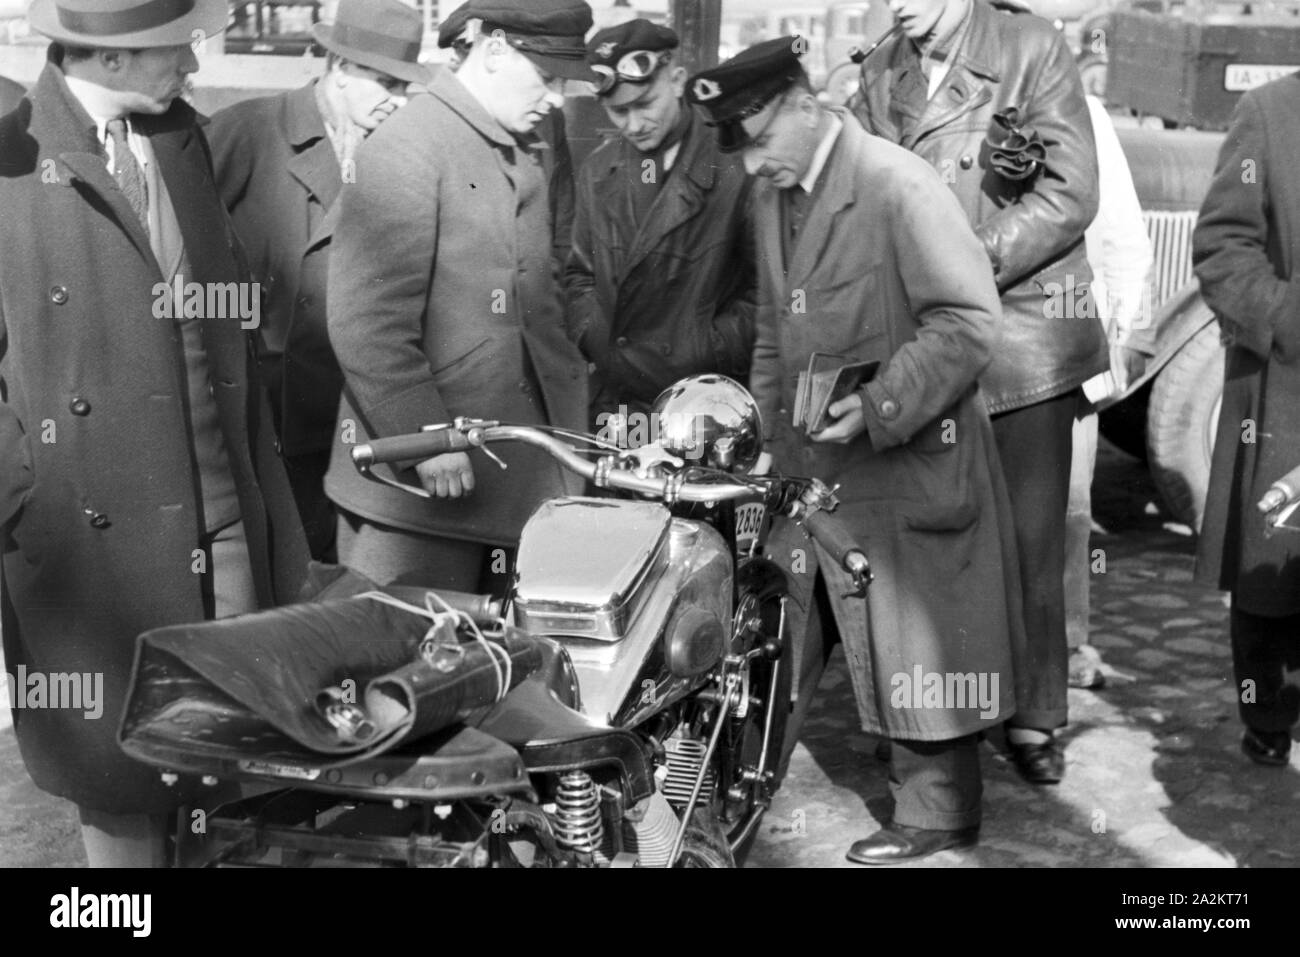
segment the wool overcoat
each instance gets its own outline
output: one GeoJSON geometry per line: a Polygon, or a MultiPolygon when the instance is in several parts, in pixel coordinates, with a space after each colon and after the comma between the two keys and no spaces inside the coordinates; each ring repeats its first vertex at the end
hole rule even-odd
{"type": "MultiPolygon", "coordinates": [[[[164,787],[156,770],[125,757],[115,739],[138,634],[153,628],[204,619],[205,609],[195,551],[205,530],[187,411],[186,367],[178,323],[156,315],[156,285],[165,280],[142,224],[111,176],[92,121],[70,93],[60,68],[50,63],[23,105],[0,121],[0,517],[3,534],[4,650],[9,674],[103,674],[104,709],[96,720],[73,708],[15,708],[15,729],[26,766],[40,788],[80,804],[113,813],[160,813],[188,799],[188,787],[164,787]]],[[[238,318],[203,316],[201,328],[221,429],[245,524],[259,605],[266,607],[295,598],[309,558],[291,491],[275,451],[268,404],[257,395],[252,338],[238,318]]],[[[185,282],[232,283],[249,279],[215,187],[207,145],[191,107],[178,99],[162,117],[133,117],[150,141],[176,214],[193,274],[185,282]]]]}

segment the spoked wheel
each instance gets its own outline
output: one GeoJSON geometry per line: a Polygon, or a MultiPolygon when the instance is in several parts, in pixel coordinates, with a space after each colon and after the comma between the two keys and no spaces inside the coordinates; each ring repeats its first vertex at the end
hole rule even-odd
{"type": "Polygon", "coordinates": [[[747,698],[741,713],[730,716],[715,757],[718,773],[716,815],[727,844],[738,859],[744,858],[775,790],[789,712],[792,678],[791,654],[781,639],[782,600],[786,593],[784,574],[773,564],[754,559],[740,569],[741,588],[736,617],[740,638],[738,654],[761,649],[762,653],[750,659],[748,687],[742,689],[747,698]]]}

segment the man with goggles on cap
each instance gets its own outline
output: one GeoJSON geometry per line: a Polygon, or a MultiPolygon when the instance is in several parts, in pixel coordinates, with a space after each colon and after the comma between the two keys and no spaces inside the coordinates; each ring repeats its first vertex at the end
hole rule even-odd
{"type": "Polygon", "coordinates": [[[755,281],[747,213],[751,185],[738,158],[723,155],[701,117],[683,101],[687,71],[673,60],[679,37],[670,29],[639,18],[597,33],[587,44],[588,62],[599,76],[598,97],[620,135],[597,148],[579,172],[572,252],[566,270],[570,333],[593,364],[591,417],[596,431],[609,430],[612,417],[646,412],[657,395],[680,377],[715,371],[745,380],[752,353],[755,281]]]}
{"type": "Polygon", "coordinates": [[[534,131],[562,102],[565,79],[592,80],[582,40],[592,23],[590,7],[579,0],[470,0],[467,27],[474,39],[458,71],[442,70],[358,149],[356,182],[342,191],[328,286],[328,329],[346,379],[326,489],[340,509],[339,560],[381,583],[402,579],[435,587],[477,591],[481,575],[501,571],[500,549],[515,546],[524,522],[540,502],[571,490],[564,474],[545,454],[519,446],[499,453],[510,467],[502,471],[481,452],[451,453],[385,470],[390,478],[424,487],[431,498],[420,498],[362,479],[353,467],[348,452],[371,437],[412,433],[424,425],[469,416],[533,425],[583,426],[586,401],[585,365],[565,334],[562,296],[551,259],[553,238],[547,186],[534,131]]]}

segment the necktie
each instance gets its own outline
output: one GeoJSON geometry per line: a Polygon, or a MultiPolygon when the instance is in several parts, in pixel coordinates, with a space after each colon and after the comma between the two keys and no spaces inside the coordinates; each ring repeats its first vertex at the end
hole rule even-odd
{"type": "Polygon", "coordinates": [[[801,185],[797,185],[786,191],[789,202],[788,215],[789,239],[791,247],[797,244],[810,199],[809,195],[801,185]]]}
{"type": "Polygon", "coordinates": [[[114,176],[120,188],[125,195],[141,223],[147,230],[148,220],[148,199],[144,173],[129,145],[125,121],[122,117],[108,122],[107,131],[111,138],[114,146],[114,176]]]}

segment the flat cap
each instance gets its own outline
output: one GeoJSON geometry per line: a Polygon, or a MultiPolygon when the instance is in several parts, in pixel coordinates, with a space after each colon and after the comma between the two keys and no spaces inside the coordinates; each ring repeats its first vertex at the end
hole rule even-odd
{"type": "Polygon", "coordinates": [[[469,0],[450,13],[439,27],[439,47],[451,46],[464,33],[471,20],[481,21],[480,33],[490,34],[500,31],[507,41],[541,68],[559,77],[594,82],[598,79],[586,64],[585,36],[593,24],[591,7],[583,0],[469,0]]]}
{"type": "Polygon", "coordinates": [[[710,125],[717,127],[719,146],[723,152],[733,152],[743,147],[748,139],[740,122],[759,113],[776,97],[788,89],[804,73],[799,58],[807,50],[807,41],[797,36],[785,36],[754,45],[714,68],[695,74],[686,85],[688,101],[702,107],[710,117],[710,125]]]}

